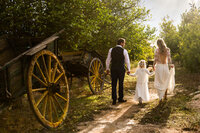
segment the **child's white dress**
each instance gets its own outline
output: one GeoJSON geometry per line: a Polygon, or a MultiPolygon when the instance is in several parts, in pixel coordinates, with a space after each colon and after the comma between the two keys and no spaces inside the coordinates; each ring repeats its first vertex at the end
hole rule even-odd
{"type": "Polygon", "coordinates": [[[154,72],[149,72],[149,70],[145,68],[138,68],[134,74],[130,74],[130,76],[136,76],[137,78],[136,88],[135,93],[134,100],[138,100],[139,97],[143,98],[142,99],[142,101],[149,101],[149,96],[148,81],[148,75],[150,75],[150,76],[154,74],[154,72]]]}

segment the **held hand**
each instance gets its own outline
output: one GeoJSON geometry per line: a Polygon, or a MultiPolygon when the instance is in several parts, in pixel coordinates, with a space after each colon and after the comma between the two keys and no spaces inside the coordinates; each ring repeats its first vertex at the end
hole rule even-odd
{"type": "Polygon", "coordinates": [[[148,69],[151,73],[153,71],[153,67],[151,68],[150,66],[148,69]]]}
{"type": "Polygon", "coordinates": [[[108,70],[106,70],[106,75],[109,75],[110,71],[108,70]]]}
{"type": "Polygon", "coordinates": [[[174,65],[172,64],[171,63],[170,68],[174,68],[174,65]]]}
{"type": "Polygon", "coordinates": [[[130,71],[128,71],[127,74],[128,76],[130,73],[130,71]]]}

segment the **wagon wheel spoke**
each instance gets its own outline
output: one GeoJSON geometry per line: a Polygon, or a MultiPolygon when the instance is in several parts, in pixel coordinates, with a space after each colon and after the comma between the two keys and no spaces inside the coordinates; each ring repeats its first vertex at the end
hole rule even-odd
{"type": "Polygon", "coordinates": [[[103,80],[99,77],[97,77],[99,80],[103,82],[103,80]]]}
{"type": "Polygon", "coordinates": [[[48,72],[45,59],[44,60],[44,55],[42,55],[42,59],[45,70],[46,73],[46,77],[50,76],[48,74],[48,72]]]}
{"type": "Polygon", "coordinates": [[[90,83],[93,84],[93,83],[96,79],[96,77],[94,77],[90,83]]]}
{"type": "Polygon", "coordinates": [[[52,107],[56,117],[56,119],[57,121],[59,117],[57,112],[55,104],[52,97],[50,97],[52,105],[52,107]]]}
{"type": "Polygon", "coordinates": [[[45,91],[38,101],[37,101],[36,105],[37,107],[48,93],[48,91],[45,91]]]}
{"type": "Polygon", "coordinates": [[[48,75],[49,79],[48,79],[50,83],[51,81],[51,56],[48,56],[48,75]]]}
{"type": "Polygon", "coordinates": [[[91,69],[95,74],[95,62],[94,62],[91,67],[91,69]]]}
{"type": "Polygon", "coordinates": [[[95,74],[99,73],[98,72],[98,68],[100,64],[96,59],[95,63],[96,61],[95,66],[95,74]]]}
{"type": "Polygon", "coordinates": [[[98,70],[96,71],[100,70],[100,64],[101,66],[100,62],[98,62],[98,66],[96,70],[98,70]]]}
{"type": "Polygon", "coordinates": [[[98,68],[100,64],[98,60],[96,62],[96,72],[98,72],[98,68]]]}
{"type": "Polygon", "coordinates": [[[32,92],[39,91],[44,91],[48,89],[46,88],[35,88],[37,89],[32,89],[32,92]]]}
{"type": "Polygon", "coordinates": [[[57,96],[67,102],[68,100],[64,97],[61,95],[57,93],[55,93],[56,95],[57,96]]]}
{"type": "Polygon", "coordinates": [[[52,116],[52,105],[51,100],[49,95],[48,99],[49,103],[49,113],[48,111],[49,120],[52,122],[53,121],[52,116]]]}
{"type": "Polygon", "coordinates": [[[91,73],[95,75],[95,74],[91,69],[90,71],[91,73]]]}
{"type": "Polygon", "coordinates": [[[57,98],[56,99],[55,95],[53,95],[53,98],[56,102],[59,107],[62,111],[63,113],[64,111],[64,110],[61,105],[57,98]]]}
{"type": "Polygon", "coordinates": [[[49,86],[47,84],[34,74],[32,72],[32,76],[39,81],[42,85],[47,86],[49,86]]]}
{"type": "Polygon", "coordinates": [[[31,105],[35,114],[38,119],[45,127],[50,128],[55,128],[59,126],[64,120],[67,114],[69,102],[69,91],[67,79],[64,68],[57,58],[56,55],[51,52],[47,50],[43,50],[35,54],[30,63],[30,65],[28,71],[28,78],[27,82],[28,86],[28,94],[31,105]]]}
{"type": "Polygon", "coordinates": [[[94,75],[89,76],[92,78],[93,78],[97,77],[94,75]]]}
{"type": "Polygon", "coordinates": [[[57,69],[58,63],[56,61],[53,71],[52,78],[52,82],[54,82],[55,77],[57,69]]]}
{"type": "Polygon", "coordinates": [[[45,99],[43,109],[43,113],[42,113],[45,119],[46,109],[47,104],[48,96],[46,96],[45,99]]]}
{"type": "Polygon", "coordinates": [[[58,83],[56,82],[62,77],[64,73],[60,73],[58,77],[55,79],[54,83],[58,83]]]}
{"type": "Polygon", "coordinates": [[[47,82],[46,77],[45,77],[39,64],[37,60],[36,63],[36,64],[42,76],[44,81],[45,81],[46,84],[47,82]]]}

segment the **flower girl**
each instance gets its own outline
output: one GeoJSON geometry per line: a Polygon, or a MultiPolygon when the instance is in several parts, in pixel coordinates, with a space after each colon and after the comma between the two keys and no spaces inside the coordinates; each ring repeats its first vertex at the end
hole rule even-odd
{"type": "Polygon", "coordinates": [[[154,73],[155,72],[150,72],[148,71],[150,70],[146,69],[146,65],[145,60],[140,60],[138,64],[138,68],[137,68],[135,73],[134,74],[130,74],[130,76],[136,76],[137,78],[136,88],[135,93],[134,99],[140,102],[138,103],[141,104],[142,104],[142,101],[149,101],[149,97],[148,82],[148,75],[152,76],[154,73]]]}

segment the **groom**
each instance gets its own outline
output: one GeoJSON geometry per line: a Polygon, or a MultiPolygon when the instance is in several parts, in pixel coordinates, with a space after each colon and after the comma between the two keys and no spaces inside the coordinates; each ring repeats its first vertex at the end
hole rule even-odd
{"type": "Polygon", "coordinates": [[[127,50],[123,48],[125,45],[125,39],[121,38],[119,38],[117,42],[117,45],[109,50],[108,55],[106,61],[106,67],[107,73],[108,75],[110,71],[109,67],[111,63],[111,69],[112,87],[112,97],[113,103],[111,104],[115,105],[116,103],[117,98],[117,94],[116,89],[118,79],[119,81],[119,92],[118,90],[119,95],[118,102],[125,102],[128,100],[124,100],[123,97],[124,97],[123,92],[123,85],[125,73],[125,62],[127,65],[128,70],[127,74],[130,74],[130,63],[129,56],[127,50]]]}

